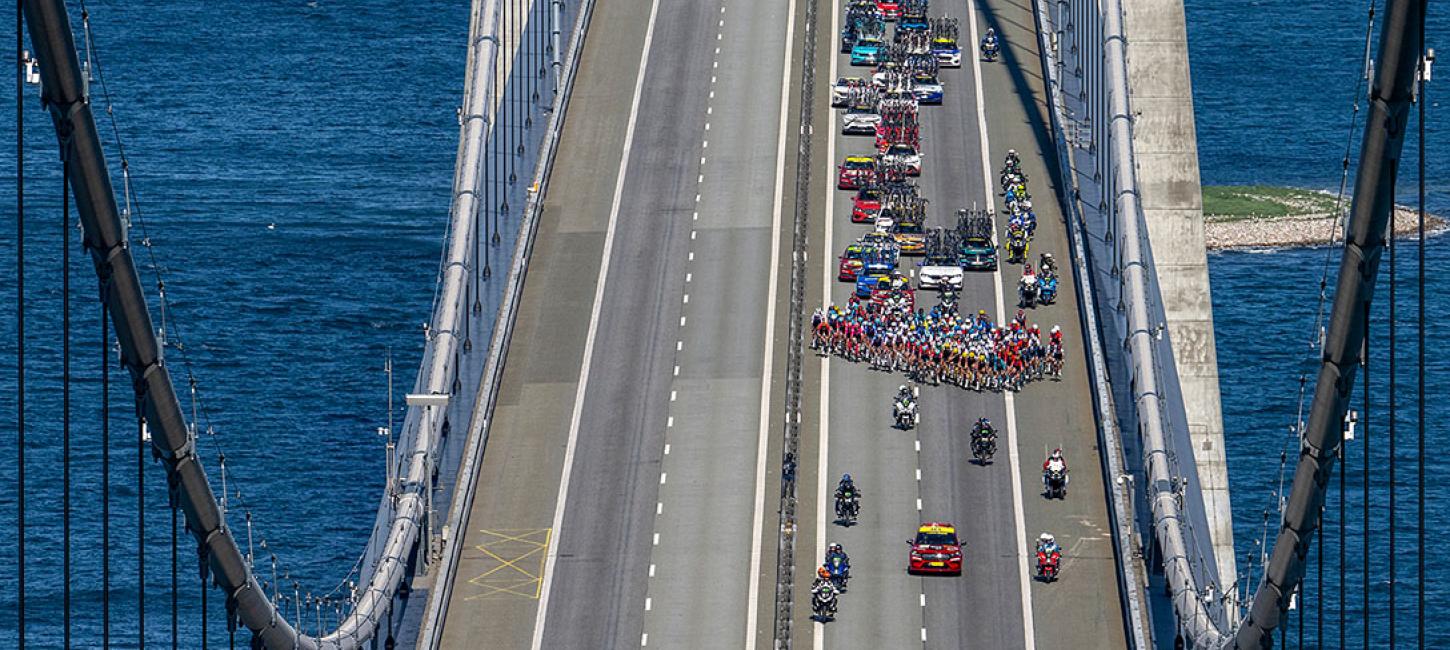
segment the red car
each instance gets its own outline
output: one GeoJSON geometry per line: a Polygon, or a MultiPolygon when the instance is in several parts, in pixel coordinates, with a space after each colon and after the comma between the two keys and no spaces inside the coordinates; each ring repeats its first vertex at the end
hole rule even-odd
{"type": "Polygon", "coordinates": [[[877,0],[876,5],[877,9],[883,20],[889,21],[893,21],[897,19],[901,16],[901,9],[900,2],[896,0],[877,0]]]}
{"type": "Polygon", "coordinates": [[[883,193],[878,187],[862,187],[853,199],[851,221],[855,223],[873,223],[882,207],[882,199],[883,193]]]}
{"type": "Polygon", "coordinates": [[[838,177],[837,188],[844,190],[855,190],[872,183],[876,173],[876,160],[870,157],[860,156],[848,156],[838,168],[838,177]]]}
{"type": "Polygon", "coordinates": [[[865,255],[874,251],[874,247],[869,246],[858,243],[854,243],[847,247],[839,259],[838,272],[838,280],[845,282],[855,282],[860,271],[863,267],[865,255]]]}
{"type": "Polygon", "coordinates": [[[963,556],[960,544],[953,524],[941,522],[929,522],[921,525],[914,540],[908,542],[910,547],[908,571],[913,574],[924,573],[936,573],[961,575],[963,567],[963,556]]]}

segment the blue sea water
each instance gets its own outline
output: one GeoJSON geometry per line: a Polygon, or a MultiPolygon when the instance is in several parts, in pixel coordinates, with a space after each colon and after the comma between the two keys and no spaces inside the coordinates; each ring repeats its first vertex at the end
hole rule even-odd
{"type": "MultiPolygon", "coordinates": [[[[166,282],[168,336],[186,347],[166,351],[186,407],[186,367],[193,370],[205,407],[200,450],[219,489],[218,453],[225,450],[232,529],[245,540],[244,510],[251,511],[259,567],[276,554],[284,583],[321,596],[339,583],[362,551],[383,485],[384,446],[374,429],[387,423],[384,359],[392,349],[399,393],[410,387],[419,361],[449,203],[469,21],[467,2],[300,1],[232,2],[90,0],[93,37],[130,160],[141,213],[166,282]]],[[[59,647],[61,601],[60,434],[60,173],[53,129],[31,86],[25,107],[27,144],[28,542],[30,641],[40,647],[59,647]]],[[[100,635],[99,331],[94,274],[75,245],[73,410],[74,612],[78,646],[96,646],[100,635]]],[[[113,366],[112,613],[116,647],[136,646],[136,435],[127,380],[113,366]]],[[[0,332],[0,436],[10,451],[15,430],[15,192],[13,183],[0,183],[0,332]]],[[[149,642],[170,643],[170,520],[164,508],[151,507],[146,515],[149,642]]],[[[196,549],[183,532],[180,551],[180,646],[201,647],[196,549]]],[[[0,647],[15,646],[14,590],[0,588],[0,647]]],[[[144,498],[152,505],[167,499],[162,468],[147,461],[144,498]]],[[[220,592],[211,591],[210,642],[226,642],[220,592]]],[[[11,531],[17,491],[10,485],[0,493],[6,531],[11,531]]],[[[13,481],[16,458],[9,450],[0,457],[0,474],[13,481]]],[[[0,543],[0,566],[14,566],[16,545],[0,543]]],[[[0,177],[14,179],[14,155],[0,155],[0,177]]],[[[5,102],[0,122],[14,124],[14,102],[5,102]]]]}
{"type": "MultiPolygon", "coordinates": [[[[1258,183],[1337,190],[1363,52],[1366,3],[1303,3],[1274,0],[1232,2],[1186,1],[1201,171],[1204,184],[1258,183]]],[[[1279,486],[1283,452],[1292,468],[1298,449],[1291,432],[1299,405],[1299,377],[1307,371],[1312,395],[1318,350],[1313,345],[1325,249],[1214,253],[1209,259],[1239,572],[1249,574],[1251,591],[1262,576],[1259,545],[1267,529],[1269,545],[1277,531],[1279,486]]],[[[1338,647],[1340,620],[1348,621],[1346,643],[1358,646],[1363,640],[1361,621],[1369,619],[1372,646],[1385,648],[1389,641],[1389,556],[1396,555],[1398,644],[1415,648],[1415,591],[1419,557],[1416,553],[1415,408],[1416,245],[1407,242],[1398,249],[1397,377],[1398,385],[1396,538],[1393,548],[1389,541],[1388,338],[1388,268],[1382,265],[1372,324],[1370,431],[1347,445],[1346,498],[1341,507],[1336,476],[1325,516],[1324,544],[1315,543],[1306,590],[1303,647],[1338,647]],[[1345,518],[1346,616],[1339,617],[1340,519],[1345,518]],[[1369,599],[1363,598],[1364,530],[1369,530],[1369,599]],[[1367,448],[1371,507],[1366,528],[1362,494],[1367,448]],[[1324,549],[1324,580],[1318,582],[1318,549],[1324,549]],[[1322,603],[1324,636],[1318,639],[1316,625],[1322,603]]],[[[1450,105],[1432,81],[1427,94],[1426,147],[1427,204],[1431,212],[1450,213],[1445,107],[1450,105]]],[[[1443,273],[1450,265],[1450,238],[1437,237],[1427,245],[1426,318],[1430,345],[1445,338],[1450,309],[1443,273]]],[[[1426,375],[1427,447],[1433,455],[1446,440],[1447,359],[1430,349],[1426,375]]],[[[1450,647],[1450,626],[1438,613],[1450,605],[1444,564],[1427,564],[1427,647],[1450,647]]],[[[1446,484],[1438,480],[1446,465],[1434,456],[1427,460],[1426,514],[1431,544],[1446,523],[1446,484]]],[[[1413,204],[1415,196],[1416,137],[1411,132],[1400,177],[1400,202],[1413,204]]],[[[1426,44],[1443,48],[1448,25],[1444,11],[1431,11],[1426,44]]],[[[1298,618],[1291,618],[1290,644],[1300,644],[1298,618]]],[[[1337,272],[1338,255],[1332,255],[1330,273],[1337,272]]],[[[1353,408],[1363,409],[1358,393],[1353,408]]]]}

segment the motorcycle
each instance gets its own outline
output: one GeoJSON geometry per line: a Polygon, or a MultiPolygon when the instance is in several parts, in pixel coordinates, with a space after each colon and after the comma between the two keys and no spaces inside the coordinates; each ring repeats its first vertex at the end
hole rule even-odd
{"type": "Polygon", "coordinates": [[[1022,263],[1026,258],[1030,245],[1025,235],[1019,232],[1015,234],[1009,234],[1008,243],[1007,241],[1008,263],[1022,263]]]}
{"type": "Polygon", "coordinates": [[[915,400],[900,400],[895,403],[894,412],[894,418],[897,428],[904,430],[908,430],[914,427],[919,421],[919,415],[915,400]]]}
{"type": "Polygon", "coordinates": [[[1057,550],[1053,550],[1050,554],[1044,550],[1039,549],[1037,553],[1037,572],[1039,580],[1050,583],[1056,581],[1060,568],[1061,553],[1057,550]]]}
{"type": "Polygon", "coordinates": [[[1028,276],[1024,276],[1019,282],[1019,307],[1024,308],[1031,308],[1035,307],[1039,296],[1039,288],[1038,283],[1034,277],[1028,276]]]}
{"type": "Polygon", "coordinates": [[[998,41],[991,41],[984,39],[980,46],[980,52],[983,60],[990,63],[995,61],[1000,52],[1000,45],[998,41]]]}
{"type": "Polygon", "coordinates": [[[957,296],[956,292],[950,289],[943,289],[941,292],[940,303],[944,310],[954,313],[957,309],[957,296]]]}
{"type": "Polygon", "coordinates": [[[859,515],[859,499],[852,497],[841,497],[836,500],[835,508],[838,522],[842,522],[847,526],[853,525],[856,521],[859,515]]]}
{"type": "Polygon", "coordinates": [[[1049,469],[1044,471],[1043,476],[1043,480],[1046,497],[1050,499],[1065,499],[1069,479],[1065,469],[1049,469]]]}
{"type": "Polygon", "coordinates": [[[837,594],[834,585],[826,583],[812,593],[812,606],[814,618],[821,622],[834,620],[837,609],[837,594]]]}
{"type": "Polygon", "coordinates": [[[994,434],[979,433],[973,435],[972,444],[972,452],[974,457],[980,465],[984,465],[988,463],[996,452],[996,439],[994,434]]]}
{"type": "Polygon", "coordinates": [[[849,579],[849,564],[841,555],[835,555],[828,558],[826,565],[830,573],[831,581],[838,592],[844,593],[849,579]]]}
{"type": "Polygon", "coordinates": [[[1058,285],[1058,279],[1054,276],[1047,276],[1040,279],[1039,283],[1038,298],[1039,303],[1046,305],[1055,303],[1057,295],[1058,285]]]}

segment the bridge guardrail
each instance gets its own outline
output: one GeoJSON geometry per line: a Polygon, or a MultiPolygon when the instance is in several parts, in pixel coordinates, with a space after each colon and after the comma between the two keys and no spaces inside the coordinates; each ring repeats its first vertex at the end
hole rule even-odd
{"type": "MultiPolygon", "coordinates": [[[[595,0],[583,0],[570,41],[569,55],[562,63],[557,60],[551,66],[558,71],[557,91],[524,210],[502,301],[498,313],[487,359],[475,402],[475,412],[470,421],[467,447],[464,451],[448,521],[458,523],[471,508],[489,428],[501,383],[504,364],[511,340],[542,209],[542,200],[547,194],[560,133],[567,109],[595,0]]],[[[436,648],[441,641],[442,630],[465,535],[457,531],[446,542],[425,612],[418,640],[418,648],[436,648]]],[[[548,0],[556,16],[563,0],[548,0]]],[[[558,55],[557,31],[554,36],[556,59],[558,55]]]]}
{"type": "Polygon", "coordinates": [[[1034,0],[1033,5],[1039,39],[1038,47],[1046,86],[1052,135],[1058,156],[1057,164],[1062,177],[1060,200],[1071,242],[1070,249],[1078,282],[1079,313],[1088,346],[1087,362],[1096,400],[1094,404],[1105,489],[1110,501],[1109,514],[1125,630],[1133,648],[1145,650],[1153,647],[1152,629],[1148,624],[1145,589],[1148,585],[1137,535],[1134,530],[1132,480],[1125,468],[1121,435],[1117,425],[1100,329],[1092,312],[1095,299],[1076,181],[1076,175],[1065,133],[1056,34],[1050,12],[1043,7],[1044,0],[1034,0]]]}
{"type": "MultiPolygon", "coordinates": [[[[1141,475],[1143,491],[1132,493],[1134,507],[1143,499],[1141,512],[1125,511],[1143,541],[1138,551],[1148,555],[1148,577],[1162,576],[1169,599],[1167,615],[1177,625],[1159,629],[1195,647],[1215,647],[1223,640],[1225,590],[1217,588],[1218,574],[1211,547],[1178,378],[1139,193],[1133,146],[1133,120],[1128,84],[1128,58],[1122,0],[1057,0],[1058,16],[1066,21],[1063,38],[1072,38],[1071,47],[1057,53],[1071,74],[1064,76],[1049,59],[1047,74],[1053,74],[1062,113],[1053,115],[1065,137],[1071,119],[1077,141],[1059,142],[1060,153],[1076,161],[1073,175],[1084,255],[1078,266],[1086,265],[1094,293],[1085,308],[1094,309],[1104,345],[1104,370],[1111,393],[1109,401],[1128,475],[1141,475]]],[[[1155,583],[1143,605],[1156,609],[1155,583]]],[[[1149,621],[1167,620],[1150,614],[1149,621]]]]}

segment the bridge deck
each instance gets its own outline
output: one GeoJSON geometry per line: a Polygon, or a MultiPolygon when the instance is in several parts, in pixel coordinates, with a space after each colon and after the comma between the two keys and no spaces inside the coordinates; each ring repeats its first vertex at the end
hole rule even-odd
{"type": "MultiPolygon", "coordinates": [[[[527,647],[534,637],[540,597],[548,597],[542,647],[768,647],[774,585],[775,507],[794,159],[795,109],[804,3],[758,0],[660,1],[651,28],[651,0],[599,0],[569,114],[470,518],[444,634],[444,647],[527,647]],[[561,475],[567,463],[570,476],[561,527],[555,528],[561,475]],[[635,85],[642,54],[647,66],[636,108],[635,85]],[[551,581],[542,580],[549,550],[555,557],[551,581]],[[598,286],[607,242],[606,280],[598,286]]],[[[1122,647],[1124,639],[1072,273],[1056,190],[1031,5],[1017,0],[983,0],[973,6],[980,31],[994,25],[1008,42],[1002,62],[982,65],[981,104],[972,62],[944,73],[946,105],[924,108],[924,193],[940,226],[960,207],[986,204],[997,162],[1009,147],[1021,153],[1041,222],[1032,252],[1054,252],[1066,274],[1058,305],[1035,310],[1032,321],[1064,328],[1068,365],[1063,381],[1034,384],[1013,398],[1015,447],[1005,444],[990,467],[971,466],[964,433],[980,414],[1003,426],[1011,417],[1004,397],[943,387],[924,389],[922,427],[907,433],[889,429],[888,399],[903,379],[851,363],[806,356],[802,430],[800,575],[809,576],[827,540],[845,543],[856,573],[837,623],[812,626],[803,585],[799,585],[797,642],[847,647],[960,647],[1122,647]],[[904,541],[921,519],[955,520],[966,542],[969,568],[961,579],[906,576],[904,541]],[[1052,531],[1068,550],[1062,578],[1050,586],[1027,581],[1024,538],[1052,531]],[[844,471],[856,476],[868,494],[861,524],[846,531],[831,524],[824,493],[844,471]],[[1065,502],[1042,500],[1036,467],[1050,447],[1063,446],[1073,466],[1072,492],[1065,502]],[[990,160],[984,163],[980,107],[984,107],[990,160]]],[[[834,256],[865,227],[849,224],[847,194],[830,188],[837,159],[871,145],[840,137],[823,86],[847,65],[834,54],[839,0],[820,4],[807,308],[846,297],[847,287],[834,281],[834,256]]],[[[998,288],[991,275],[970,275],[960,305],[997,314],[998,288]]],[[[967,16],[967,3],[937,1],[931,13],[967,16]]],[[[1006,265],[1002,281],[1011,292],[1020,268],[1006,265]]],[[[975,41],[964,17],[962,42],[975,41]]]]}

